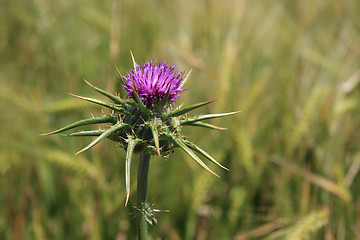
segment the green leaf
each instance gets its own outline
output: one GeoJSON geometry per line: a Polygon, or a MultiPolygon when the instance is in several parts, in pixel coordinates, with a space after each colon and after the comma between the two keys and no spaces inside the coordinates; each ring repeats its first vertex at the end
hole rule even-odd
{"type": "Polygon", "coordinates": [[[123,128],[127,128],[130,126],[127,124],[122,122],[118,122],[118,123],[112,126],[105,131],[97,138],[87,146],[81,150],[76,153],[75,155],[79,154],[79,153],[83,152],[92,147],[101,141],[108,137],[113,133],[123,128]]]}
{"type": "Polygon", "coordinates": [[[188,126],[196,126],[203,127],[216,130],[227,130],[227,128],[224,128],[216,126],[211,124],[200,122],[192,122],[194,123],[189,123],[185,125],[188,126]]]}
{"type": "Polygon", "coordinates": [[[128,145],[127,148],[125,166],[125,175],[126,193],[126,198],[125,205],[126,207],[129,199],[130,191],[130,171],[132,158],[135,147],[139,141],[138,139],[133,139],[130,135],[129,138],[127,140],[128,145]]]}
{"type": "Polygon", "coordinates": [[[173,135],[173,139],[178,146],[183,150],[192,158],[200,165],[206,170],[216,176],[218,177],[220,176],[215,173],[208,167],[206,165],[192,150],[188,147],[187,146],[183,139],[178,138],[174,136],[173,135]]]}
{"type": "Polygon", "coordinates": [[[182,115],[195,109],[206,105],[211,103],[215,101],[216,100],[213,100],[209,101],[200,103],[190,106],[186,107],[182,109],[177,109],[171,112],[166,116],[168,117],[174,117],[182,115]]]}
{"type": "Polygon", "coordinates": [[[94,86],[88,82],[89,81],[84,80],[86,84],[87,84],[94,89],[100,93],[107,97],[113,101],[115,102],[113,103],[119,104],[125,105],[123,104],[125,104],[125,100],[124,100],[119,97],[105,91],[99,88],[94,86]]]}
{"type": "Polygon", "coordinates": [[[79,96],[74,94],[68,93],[73,96],[84,100],[87,101],[103,106],[108,108],[114,110],[122,112],[123,110],[122,106],[120,105],[107,102],[91,98],[79,96]]]}
{"type": "Polygon", "coordinates": [[[191,124],[195,122],[211,119],[222,117],[235,114],[239,112],[239,111],[235,112],[225,113],[215,114],[211,114],[201,115],[197,117],[193,118],[185,118],[183,121],[182,119],[180,125],[184,125],[191,124]]]}
{"type": "Polygon", "coordinates": [[[49,133],[43,134],[40,135],[50,135],[66,131],[67,130],[80,126],[92,124],[107,123],[113,123],[117,121],[115,117],[110,115],[109,116],[105,116],[92,118],[81,120],[69,125],[54,131],[49,133]]]}
{"type": "Polygon", "coordinates": [[[103,132],[104,134],[105,130],[91,130],[89,131],[81,131],[65,135],[66,136],[72,136],[70,137],[75,136],[100,136],[103,132]]]}
{"type": "Polygon", "coordinates": [[[229,169],[223,166],[219,163],[210,155],[205,151],[196,145],[188,141],[184,141],[184,142],[186,145],[187,146],[191,149],[197,152],[218,166],[224,169],[229,171],[229,169]]]}

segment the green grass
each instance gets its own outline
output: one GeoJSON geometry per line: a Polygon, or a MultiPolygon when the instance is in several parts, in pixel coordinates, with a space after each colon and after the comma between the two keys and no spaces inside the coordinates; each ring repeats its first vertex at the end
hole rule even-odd
{"type": "MultiPolygon", "coordinates": [[[[208,163],[222,178],[217,178],[205,171],[178,150],[169,159],[151,158],[149,178],[149,199],[157,209],[168,209],[171,213],[158,213],[158,226],[149,228],[152,239],[360,239],[360,149],[358,144],[360,137],[360,103],[359,99],[360,63],[360,5],[356,0],[336,1],[214,1],[88,1],[33,1],[3,1],[0,11],[0,133],[0,239],[133,239],[136,235],[136,220],[132,206],[135,201],[136,174],[132,174],[130,204],[125,208],[124,152],[110,141],[105,141],[88,151],[76,156],[72,155],[92,140],[40,135],[93,114],[100,115],[102,110],[70,96],[66,93],[100,97],[82,81],[85,79],[107,91],[123,93],[115,64],[124,75],[132,66],[129,50],[133,51],[138,63],[153,58],[164,59],[177,64],[180,69],[193,70],[186,85],[188,89],[178,101],[186,105],[216,99],[205,111],[212,113],[242,110],[240,114],[212,122],[230,130],[222,132],[186,129],[186,135],[210,153],[222,164],[230,168],[230,173],[208,163]]],[[[136,173],[136,163],[131,172],[136,173]]]]}

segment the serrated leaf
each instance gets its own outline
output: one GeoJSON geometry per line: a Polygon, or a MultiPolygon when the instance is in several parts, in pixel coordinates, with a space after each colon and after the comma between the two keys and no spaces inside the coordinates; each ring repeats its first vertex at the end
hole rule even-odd
{"type": "Polygon", "coordinates": [[[218,175],[209,168],[189,147],[187,147],[186,143],[181,139],[174,136],[173,135],[173,139],[178,146],[183,150],[192,158],[200,165],[206,170],[216,176],[219,177],[219,175],[218,175]]]}
{"type": "Polygon", "coordinates": [[[205,102],[194,104],[196,105],[189,106],[181,109],[177,109],[171,112],[166,116],[168,117],[176,117],[184,114],[193,110],[197,108],[199,108],[206,105],[211,103],[215,101],[216,100],[212,100],[210,101],[205,102]]]}
{"type": "Polygon", "coordinates": [[[116,131],[121,129],[122,128],[127,128],[130,126],[127,124],[122,122],[118,122],[118,123],[114,125],[109,128],[104,132],[97,138],[87,146],[81,150],[76,153],[75,155],[79,154],[79,153],[83,152],[92,147],[101,141],[108,137],[113,133],[116,131]]]}
{"type": "Polygon", "coordinates": [[[105,116],[101,117],[98,117],[81,120],[54,131],[49,133],[43,134],[40,135],[50,135],[66,131],[67,130],[80,126],[93,124],[106,123],[111,123],[116,121],[115,117],[111,116],[105,116]]]}
{"type": "Polygon", "coordinates": [[[194,123],[189,123],[185,125],[188,126],[196,126],[203,127],[216,130],[227,130],[227,128],[224,128],[213,125],[208,123],[198,122],[192,122],[194,123]]]}
{"type": "Polygon", "coordinates": [[[235,112],[225,113],[215,114],[211,114],[201,115],[197,117],[193,118],[187,118],[183,120],[181,120],[180,125],[185,125],[200,121],[212,119],[226,116],[235,114],[239,112],[239,111],[235,112]]]}
{"type": "Polygon", "coordinates": [[[124,100],[119,97],[105,91],[99,88],[94,86],[88,82],[89,81],[84,80],[86,84],[87,84],[94,89],[103,95],[107,97],[113,101],[115,102],[113,103],[119,104],[123,104],[121,105],[125,104],[125,100],[124,100]]]}
{"type": "Polygon", "coordinates": [[[133,139],[130,135],[127,141],[128,145],[127,148],[125,166],[125,175],[126,193],[126,198],[125,205],[126,207],[129,199],[130,191],[130,171],[132,158],[135,147],[137,145],[138,141],[137,139],[133,139]]]}
{"type": "Polygon", "coordinates": [[[186,145],[187,146],[191,149],[197,152],[218,166],[224,169],[229,171],[229,169],[223,166],[219,163],[210,155],[205,151],[196,145],[188,141],[184,141],[184,142],[186,145]]]}
{"type": "Polygon", "coordinates": [[[108,108],[114,110],[119,111],[123,111],[123,109],[121,105],[111,103],[95,99],[86,97],[79,96],[71,93],[68,93],[73,96],[89,102],[97,104],[108,108]]]}

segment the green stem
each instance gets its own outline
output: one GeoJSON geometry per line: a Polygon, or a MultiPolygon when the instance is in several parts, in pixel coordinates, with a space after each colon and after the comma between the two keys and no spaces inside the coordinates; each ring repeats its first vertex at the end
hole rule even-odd
{"type": "Polygon", "coordinates": [[[148,239],[148,227],[145,214],[145,208],[147,204],[147,191],[148,175],[149,165],[150,155],[142,154],[140,156],[138,171],[137,190],[137,206],[139,210],[138,213],[138,239],[140,240],[144,240],[148,239]]]}

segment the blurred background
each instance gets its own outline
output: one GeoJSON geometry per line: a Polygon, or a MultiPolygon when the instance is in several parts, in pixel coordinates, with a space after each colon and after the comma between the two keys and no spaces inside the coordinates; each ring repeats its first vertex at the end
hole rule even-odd
{"type": "Polygon", "coordinates": [[[18,240],[27,239],[134,239],[136,235],[136,221],[133,206],[135,200],[137,163],[133,164],[130,204],[125,208],[124,151],[108,140],[79,155],[73,154],[91,142],[90,138],[68,138],[61,136],[39,136],[45,133],[81,119],[103,114],[99,107],[72,97],[67,92],[103,99],[83,82],[83,78],[101,88],[124,95],[115,66],[124,74],[132,67],[130,52],[132,50],[138,63],[155,58],[176,63],[181,70],[192,71],[184,92],[177,102],[186,105],[216,99],[209,107],[202,109],[203,114],[242,110],[239,114],[210,122],[229,129],[224,131],[185,128],[185,134],[230,169],[230,173],[208,163],[222,178],[215,178],[179,150],[168,159],[152,157],[149,178],[149,200],[156,209],[171,210],[157,214],[158,225],[150,228],[151,239],[360,239],[360,146],[360,100],[360,2],[355,0],[333,1],[322,0],[314,1],[259,1],[242,0],[178,1],[64,0],[60,1],[38,0],[2,0],[0,11],[0,213],[0,239],[18,240]]]}

